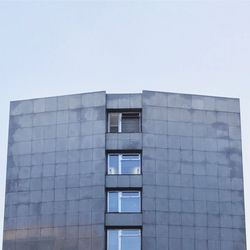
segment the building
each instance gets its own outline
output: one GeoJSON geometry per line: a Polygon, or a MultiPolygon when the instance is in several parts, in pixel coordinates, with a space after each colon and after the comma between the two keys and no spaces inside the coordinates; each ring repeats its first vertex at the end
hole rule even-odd
{"type": "Polygon", "coordinates": [[[140,94],[109,94],[98,92],[11,102],[10,116],[4,233],[3,249],[8,250],[169,250],[246,250],[242,161],[240,115],[239,99],[145,91],[140,94]]]}

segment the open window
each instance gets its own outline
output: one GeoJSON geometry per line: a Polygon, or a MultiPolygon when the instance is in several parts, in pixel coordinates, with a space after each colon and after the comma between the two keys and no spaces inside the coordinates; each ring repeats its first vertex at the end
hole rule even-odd
{"type": "Polygon", "coordinates": [[[110,175],[115,175],[113,174],[120,175],[136,175],[141,174],[141,154],[139,153],[108,153],[107,158],[107,174],[110,175]]]}
{"type": "Polygon", "coordinates": [[[122,112],[116,111],[111,111],[109,112],[108,113],[108,132],[113,133],[137,133],[141,132],[141,112],[139,111],[126,111],[122,112]]]}

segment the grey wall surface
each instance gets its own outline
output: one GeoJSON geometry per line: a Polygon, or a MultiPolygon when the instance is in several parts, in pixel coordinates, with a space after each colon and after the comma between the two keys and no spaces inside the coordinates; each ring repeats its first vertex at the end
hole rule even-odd
{"type": "Polygon", "coordinates": [[[6,194],[4,237],[3,250],[23,250],[65,249],[104,250],[105,234],[104,230],[105,194],[104,186],[105,178],[105,138],[106,116],[106,92],[97,92],[85,94],[20,101],[11,103],[6,194]]]}
{"type": "Polygon", "coordinates": [[[239,103],[238,99],[221,98],[143,91],[143,99],[142,123],[143,129],[143,250],[238,250],[245,250],[245,234],[242,167],[239,103]]]}
{"type": "Polygon", "coordinates": [[[240,119],[240,111],[238,99],[143,91],[143,94],[107,94],[102,92],[11,102],[6,193],[4,236],[3,250],[105,250],[105,227],[125,226],[142,227],[142,250],[245,250],[245,234],[240,119]],[[142,214],[105,214],[105,188],[142,188],[142,214]],[[142,150],[142,176],[106,176],[106,163],[105,150],[142,150]],[[112,134],[106,133],[106,109],[142,109],[142,133],[128,133],[112,134]]]}

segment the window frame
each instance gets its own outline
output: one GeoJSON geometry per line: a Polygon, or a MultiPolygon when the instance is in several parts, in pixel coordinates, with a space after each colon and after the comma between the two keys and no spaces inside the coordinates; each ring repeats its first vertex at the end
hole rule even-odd
{"type": "Polygon", "coordinates": [[[114,190],[107,190],[106,198],[106,202],[107,206],[106,207],[107,213],[111,214],[114,213],[124,214],[129,213],[141,213],[142,211],[142,193],[140,189],[126,189],[118,190],[112,189],[114,190]],[[123,198],[126,197],[125,199],[129,197],[133,197],[137,198],[138,197],[138,200],[139,210],[135,212],[136,211],[122,211],[122,198],[123,198]],[[118,193],[118,201],[117,199],[118,205],[118,211],[112,212],[109,211],[109,203],[110,193],[118,193]],[[127,196],[122,196],[122,193],[138,193],[138,196],[127,196]]]}
{"type": "Polygon", "coordinates": [[[142,174],[142,153],[140,152],[107,152],[107,166],[106,171],[107,175],[128,175],[137,176],[142,174]],[[138,156],[139,165],[139,169],[138,173],[134,174],[123,174],[122,171],[122,161],[129,161],[128,159],[126,160],[122,159],[123,156],[127,156],[125,155],[133,155],[138,156]],[[118,173],[116,174],[110,174],[110,156],[114,155],[112,156],[118,156],[118,173]]]}
{"type": "Polygon", "coordinates": [[[131,109],[129,110],[108,110],[107,113],[107,132],[110,133],[141,133],[142,131],[141,120],[142,122],[142,113],[141,109],[131,109]],[[138,125],[139,130],[135,132],[123,132],[122,129],[122,115],[125,114],[130,114],[128,113],[134,114],[138,113],[139,124],[138,125]],[[118,114],[118,131],[116,132],[111,132],[110,130],[111,126],[110,128],[111,123],[110,122],[110,114],[111,114],[114,113],[118,114]]]}
{"type": "Polygon", "coordinates": [[[138,233],[133,235],[136,235],[134,236],[129,236],[132,237],[139,237],[140,246],[139,250],[143,249],[142,248],[142,228],[134,227],[113,227],[111,228],[106,228],[106,249],[109,250],[109,237],[110,231],[118,231],[118,238],[117,240],[118,250],[122,250],[121,240],[122,238],[122,231],[130,231],[128,230],[134,231],[138,231],[138,233]]]}

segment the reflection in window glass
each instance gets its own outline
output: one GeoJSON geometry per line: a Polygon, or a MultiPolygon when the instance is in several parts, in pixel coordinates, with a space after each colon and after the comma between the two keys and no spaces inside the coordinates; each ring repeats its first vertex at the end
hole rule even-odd
{"type": "Polygon", "coordinates": [[[119,172],[119,155],[109,155],[109,163],[108,174],[118,174],[119,172]]]}
{"type": "Polygon", "coordinates": [[[138,160],[125,160],[127,161],[122,160],[121,163],[121,174],[138,174],[139,172],[139,164],[140,164],[138,160]]]}
{"type": "Polygon", "coordinates": [[[117,212],[119,208],[118,207],[118,197],[119,193],[117,192],[109,192],[109,201],[108,205],[109,209],[109,212],[117,212]]]}
{"type": "Polygon", "coordinates": [[[130,154],[132,155],[127,154],[123,154],[122,157],[123,160],[138,160],[139,159],[139,155],[137,154],[130,154]]]}
{"type": "Polygon", "coordinates": [[[108,157],[108,174],[140,174],[141,162],[139,153],[135,153],[133,154],[109,154],[108,157]]]}
{"type": "Polygon", "coordinates": [[[107,200],[108,208],[108,212],[114,213],[115,212],[121,213],[136,212],[141,212],[141,195],[140,191],[130,191],[132,192],[124,191],[111,191],[109,192],[108,193],[107,200]]]}
{"type": "Polygon", "coordinates": [[[134,237],[122,236],[121,240],[122,250],[140,249],[140,239],[137,238],[139,237],[134,237]]]}
{"type": "Polygon", "coordinates": [[[121,199],[121,212],[139,212],[140,210],[140,193],[138,192],[134,193],[130,192],[122,192],[121,199]]]}
{"type": "Polygon", "coordinates": [[[108,239],[107,240],[108,247],[106,248],[109,250],[141,250],[141,230],[137,229],[124,229],[118,230],[120,229],[115,230],[111,229],[109,231],[108,229],[107,235],[108,239]]]}
{"type": "Polygon", "coordinates": [[[117,247],[119,247],[118,238],[119,230],[109,230],[108,233],[108,250],[116,250],[120,249],[117,247]]]}

